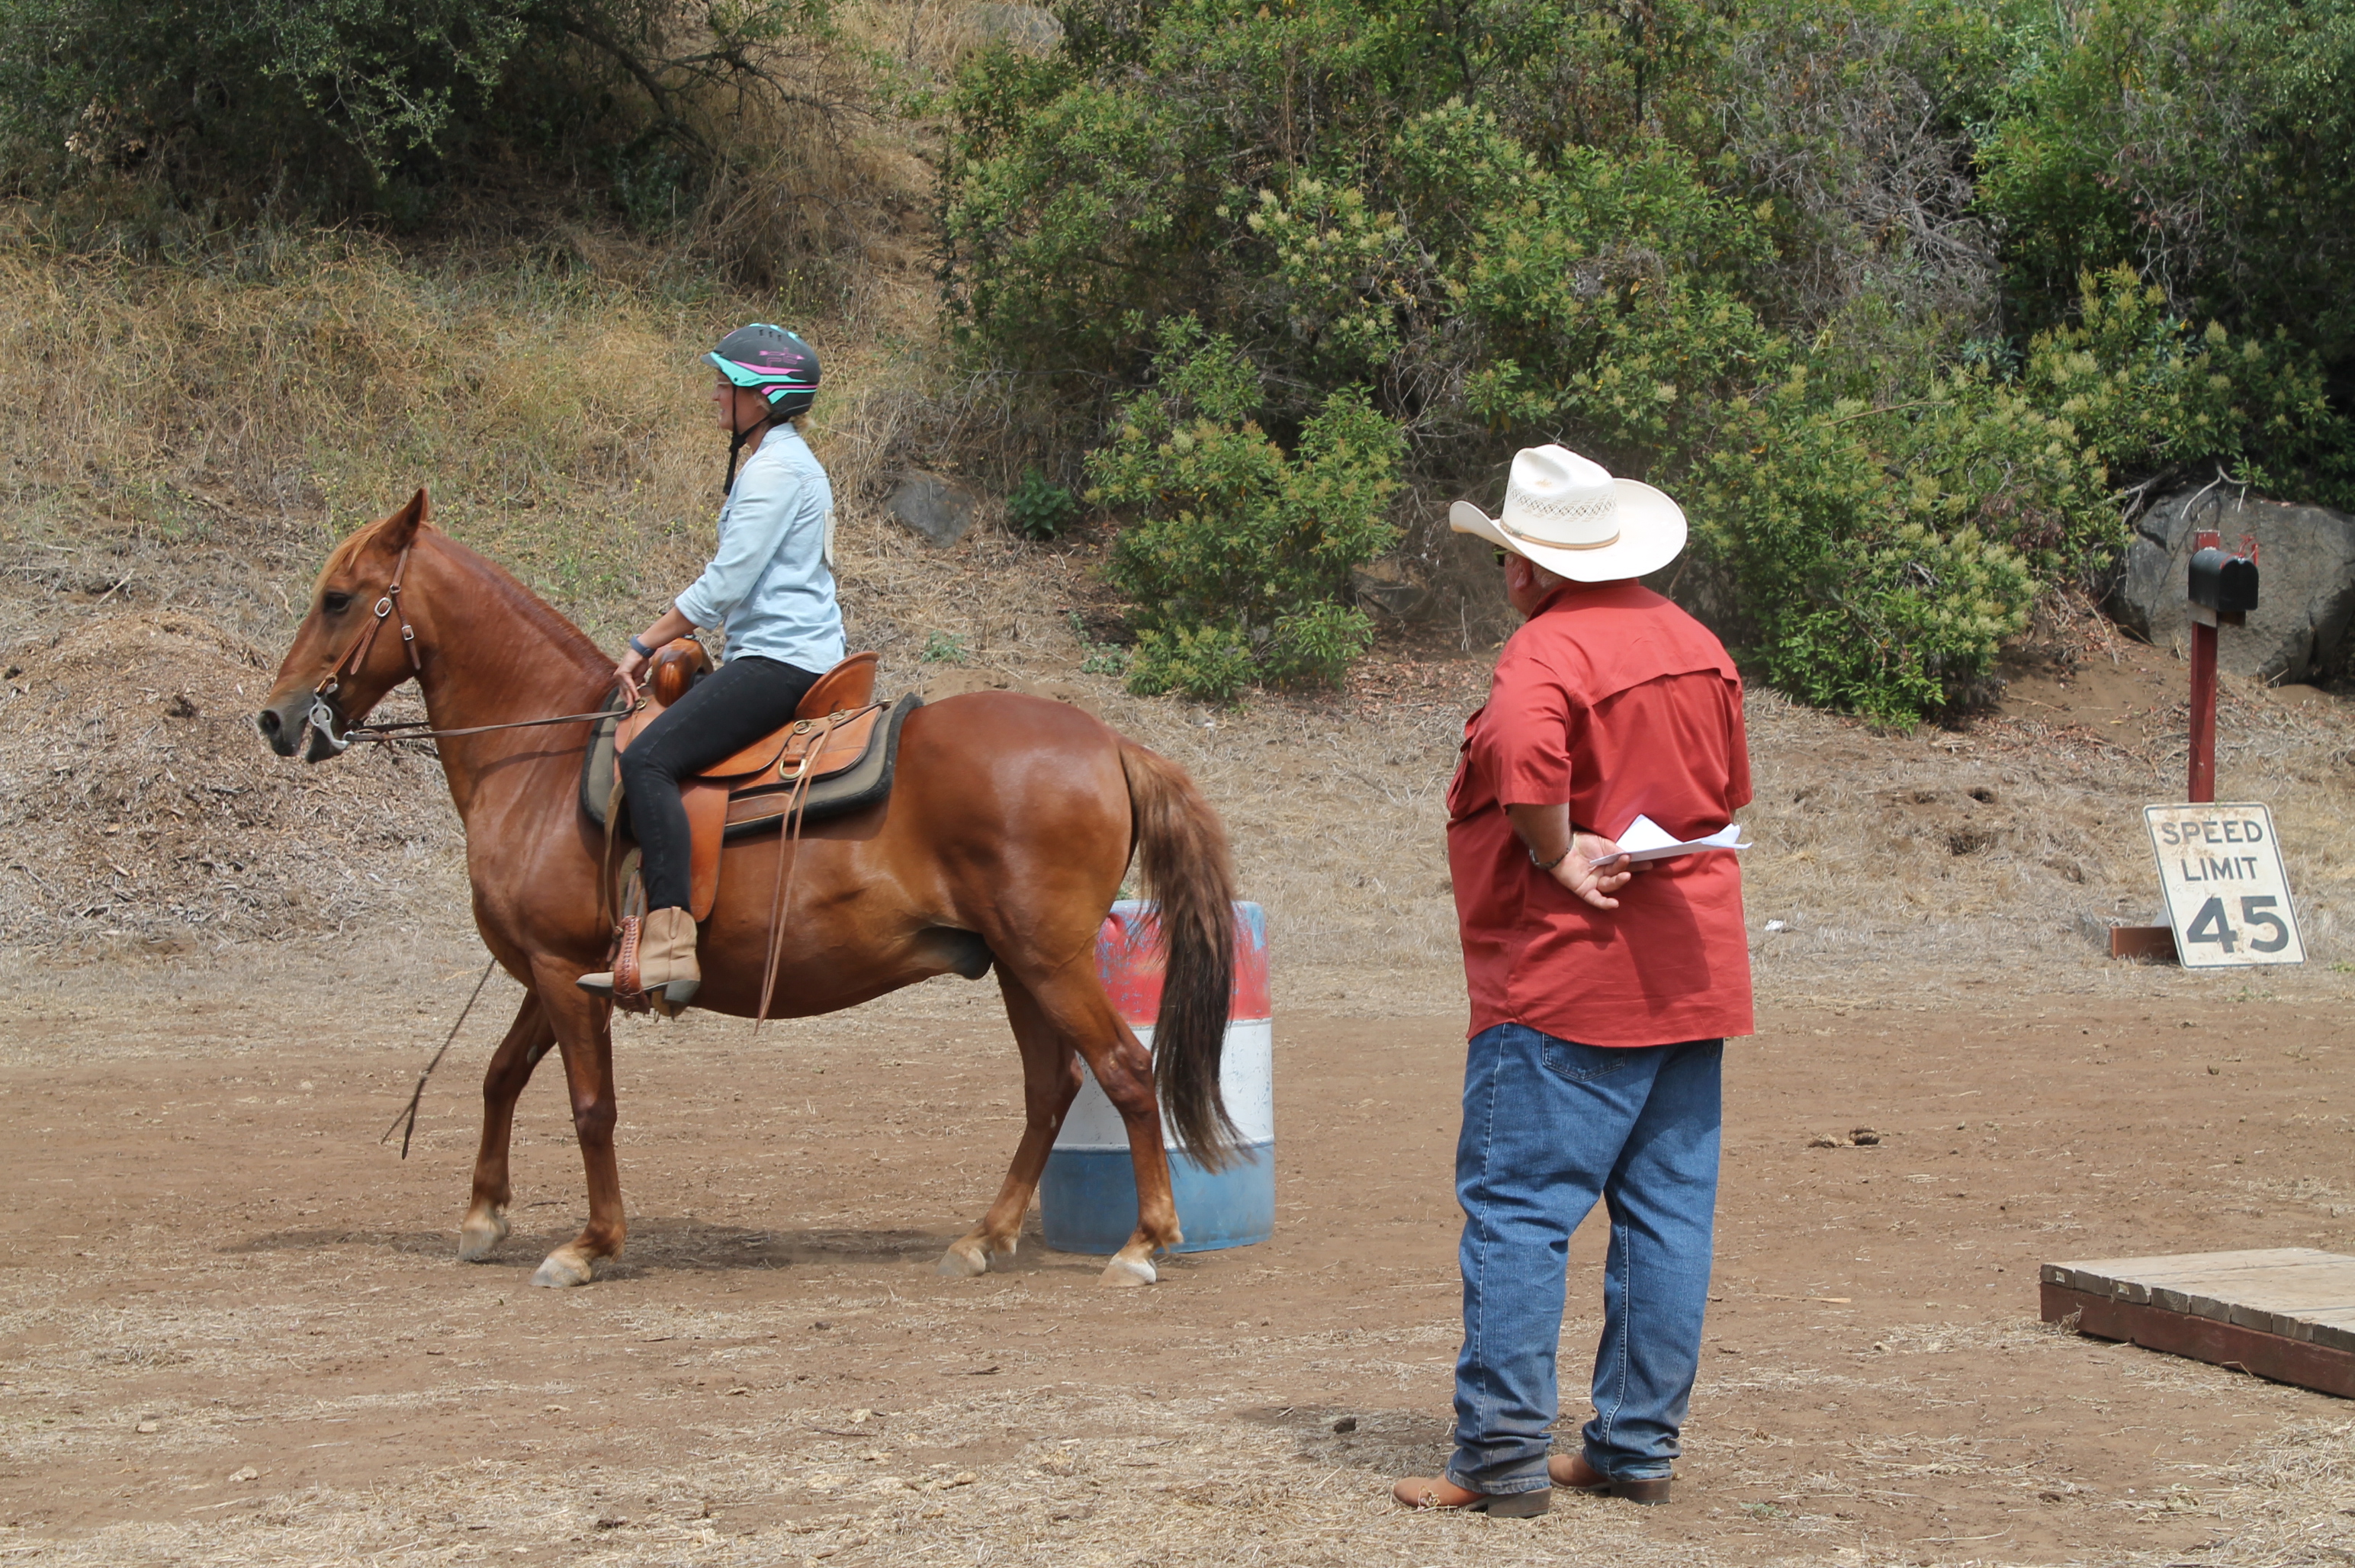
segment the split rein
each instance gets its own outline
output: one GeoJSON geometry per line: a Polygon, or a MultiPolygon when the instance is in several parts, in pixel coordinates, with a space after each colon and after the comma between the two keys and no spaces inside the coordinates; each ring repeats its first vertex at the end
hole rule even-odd
{"type": "Polygon", "coordinates": [[[341,676],[357,674],[379,633],[393,614],[400,613],[401,640],[414,676],[422,672],[414,630],[401,607],[402,581],[412,546],[402,548],[386,591],[372,608],[372,618],[356,636],[348,658],[339,657],[315,688],[308,721],[337,753],[358,742],[389,744],[398,741],[455,738],[506,730],[617,719],[637,711],[644,704],[644,696],[635,697],[627,706],[579,713],[452,729],[434,729],[429,720],[348,725],[339,736],[336,730],[338,716],[327,699],[339,688],[341,676]]]}

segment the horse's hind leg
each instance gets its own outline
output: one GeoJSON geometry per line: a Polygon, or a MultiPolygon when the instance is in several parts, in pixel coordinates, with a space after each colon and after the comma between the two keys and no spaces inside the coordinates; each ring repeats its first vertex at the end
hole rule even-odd
{"type": "Polygon", "coordinates": [[[1006,1009],[1021,1053],[1025,1072],[1026,1128],[998,1196],[978,1226],[951,1245],[939,1263],[938,1273],[950,1278],[975,1275],[987,1272],[993,1259],[1011,1259],[1017,1250],[1020,1228],[1060,1128],[1081,1083],[1079,1062],[1071,1042],[1050,1021],[1028,989],[1001,967],[1000,981],[1006,1009]]]}
{"type": "MultiPolygon", "coordinates": [[[[1100,1280],[1110,1286],[1154,1284],[1158,1275],[1151,1260],[1156,1251],[1178,1245],[1183,1239],[1175,1206],[1150,1055],[1113,1007],[1097,973],[1092,946],[1052,972],[1025,982],[1050,1028],[1081,1055],[1125,1125],[1139,1205],[1139,1222],[1130,1239],[1108,1263],[1100,1280]]],[[[1030,1180],[1043,1166],[1046,1150],[1042,1147],[1030,1180]]]]}
{"type": "Polygon", "coordinates": [[[527,989],[517,1014],[486,1069],[483,1087],[484,1115],[471,1201],[460,1229],[459,1259],[466,1263],[486,1259],[509,1232],[507,1211],[512,1197],[509,1172],[509,1154],[515,1106],[537,1063],[555,1043],[555,1035],[536,992],[527,989]]]}
{"type": "Polygon", "coordinates": [[[1150,1055],[1125,1023],[1104,1003],[1102,1009],[1114,1032],[1092,1037],[1095,1050],[1082,1048],[1090,1068],[1115,1109],[1122,1115],[1129,1142],[1139,1209],[1138,1225],[1127,1243],[1109,1260],[1100,1279],[1106,1285],[1129,1286],[1155,1284],[1158,1275],[1152,1260],[1156,1252],[1176,1246],[1184,1241],[1176,1209],[1150,1055]]]}

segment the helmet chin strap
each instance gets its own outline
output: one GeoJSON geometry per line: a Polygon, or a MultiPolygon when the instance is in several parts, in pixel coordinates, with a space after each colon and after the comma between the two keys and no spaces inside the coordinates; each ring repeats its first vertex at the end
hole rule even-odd
{"type": "MultiPolygon", "coordinates": [[[[744,445],[756,434],[763,432],[775,421],[774,405],[764,398],[765,413],[750,427],[733,429],[726,477],[722,493],[724,498],[731,495],[740,455],[744,445]]],[[[734,423],[731,406],[731,428],[734,423]]]]}

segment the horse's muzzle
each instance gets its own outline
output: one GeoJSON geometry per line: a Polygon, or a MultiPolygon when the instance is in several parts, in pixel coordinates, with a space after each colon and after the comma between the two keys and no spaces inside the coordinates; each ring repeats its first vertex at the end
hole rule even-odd
{"type": "MultiPolygon", "coordinates": [[[[313,695],[298,689],[264,708],[256,719],[261,734],[273,752],[282,757],[293,757],[304,730],[309,724],[313,695]]],[[[341,753],[325,735],[314,727],[305,760],[314,763],[341,753]]]]}

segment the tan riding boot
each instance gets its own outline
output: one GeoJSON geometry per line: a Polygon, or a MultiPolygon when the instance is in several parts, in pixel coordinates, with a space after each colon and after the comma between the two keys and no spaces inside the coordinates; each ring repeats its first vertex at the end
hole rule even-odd
{"type": "MultiPolygon", "coordinates": [[[[670,907],[651,911],[644,919],[638,945],[637,969],[640,987],[666,1016],[675,1016],[689,1003],[699,987],[700,976],[697,959],[697,925],[690,912],[683,908],[670,907]]],[[[616,989],[614,973],[602,972],[581,976],[576,983],[582,990],[611,997],[616,989]]]]}

